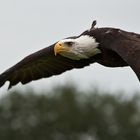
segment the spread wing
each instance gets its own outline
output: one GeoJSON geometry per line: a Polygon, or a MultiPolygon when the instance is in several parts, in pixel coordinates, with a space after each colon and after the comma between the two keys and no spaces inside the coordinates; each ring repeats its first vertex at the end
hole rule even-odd
{"type": "MultiPolygon", "coordinates": [[[[127,62],[134,71],[136,74],[139,80],[140,80],[140,35],[138,34],[127,32],[119,30],[118,31],[115,36],[116,39],[113,42],[109,47],[108,45],[108,48],[114,51],[121,56],[121,58],[127,62]]],[[[113,32],[109,35],[113,36],[114,34],[113,32]]]]}
{"type": "MultiPolygon", "coordinates": [[[[8,89],[20,82],[23,84],[25,84],[33,80],[35,80],[60,74],[68,70],[75,68],[81,68],[91,63],[91,59],[77,61],[69,59],[59,55],[55,56],[54,53],[54,45],[52,45],[48,47],[39,51],[28,56],[18,63],[0,75],[0,87],[7,81],[9,81],[10,82],[9,87],[8,89]]],[[[92,61],[93,63],[93,60],[92,61]]]]}

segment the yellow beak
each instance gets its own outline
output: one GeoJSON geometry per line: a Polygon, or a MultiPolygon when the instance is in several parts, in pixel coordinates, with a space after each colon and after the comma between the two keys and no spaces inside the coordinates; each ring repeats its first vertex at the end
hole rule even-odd
{"type": "Polygon", "coordinates": [[[54,48],[54,52],[55,56],[59,53],[61,52],[65,52],[69,50],[69,48],[65,47],[64,48],[64,44],[59,42],[55,44],[54,48]]]}

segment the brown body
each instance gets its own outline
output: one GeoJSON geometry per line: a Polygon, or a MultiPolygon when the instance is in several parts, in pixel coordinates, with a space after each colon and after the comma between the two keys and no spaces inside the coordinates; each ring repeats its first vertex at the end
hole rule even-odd
{"type": "MultiPolygon", "coordinates": [[[[89,35],[94,37],[99,44],[98,48],[100,49],[102,53],[96,55],[89,58],[90,59],[75,60],[69,59],[60,55],[55,56],[54,53],[54,44],[48,47],[28,56],[11,68],[6,71],[0,75],[0,88],[6,81],[10,81],[10,83],[9,88],[10,88],[20,82],[23,84],[25,84],[33,80],[37,80],[38,79],[60,74],[68,70],[70,70],[74,68],[83,68],[83,67],[95,62],[99,63],[105,66],[112,67],[114,67],[131,66],[133,70],[134,70],[140,80],[140,35],[138,34],[133,33],[124,31],[119,29],[111,28],[95,28],[93,23],[92,28],[82,33],[81,35],[89,35]]],[[[77,38],[75,37],[70,37],[73,38],[77,38]]]]}
{"type": "Polygon", "coordinates": [[[97,42],[99,42],[99,47],[102,52],[103,53],[96,55],[98,56],[94,56],[95,61],[105,66],[112,67],[118,67],[125,66],[129,66],[128,62],[120,55],[123,53],[127,54],[129,52],[131,53],[127,56],[130,57],[129,55],[133,53],[134,53],[134,55],[136,50],[140,50],[140,35],[135,33],[129,32],[124,31],[119,29],[113,28],[93,28],[92,30],[88,31],[88,30],[81,34],[86,35],[84,34],[88,35],[93,36],[95,37],[97,42]],[[135,47],[136,46],[138,47],[135,47]]]}

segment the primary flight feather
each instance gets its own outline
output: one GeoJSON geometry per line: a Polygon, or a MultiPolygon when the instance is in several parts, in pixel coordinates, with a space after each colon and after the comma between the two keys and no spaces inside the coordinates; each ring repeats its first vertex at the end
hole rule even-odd
{"type": "Polygon", "coordinates": [[[112,67],[130,66],[136,74],[140,81],[140,35],[135,33],[129,32],[114,28],[95,28],[96,22],[97,21],[93,21],[92,26],[89,30],[84,31],[83,33],[78,36],[70,37],[59,41],[50,46],[43,49],[26,57],[18,63],[4,72],[0,76],[0,87],[3,86],[6,81],[10,82],[8,89],[20,82],[23,84],[25,84],[31,81],[60,74],[68,70],[75,68],[81,68],[95,62],[99,63],[105,66],[112,67]]]}

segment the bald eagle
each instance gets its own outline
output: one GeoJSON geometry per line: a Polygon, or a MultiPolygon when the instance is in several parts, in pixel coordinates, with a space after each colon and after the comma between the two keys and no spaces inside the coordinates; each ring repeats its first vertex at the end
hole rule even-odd
{"type": "Polygon", "coordinates": [[[30,55],[26,57],[18,63],[4,72],[0,76],[0,87],[2,87],[6,81],[10,81],[8,89],[20,82],[23,84],[25,84],[31,81],[60,74],[68,70],[75,68],[82,68],[91,64],[92,63],[96,62],[108,67],[116,67],[129,66],[133,69],[137,76],[140,81],[140,35],[135,33],[124,31],[120,29],[104,27],[105,28],[95,28],[96,22],[94,20],[90,29],[85,31],[78,36],[69,37],[61,40],[57,42],[52,45],[30,55]]]}

